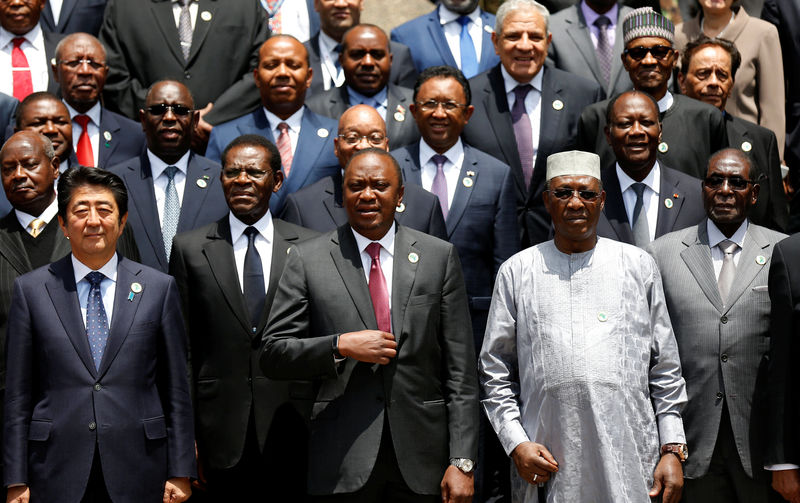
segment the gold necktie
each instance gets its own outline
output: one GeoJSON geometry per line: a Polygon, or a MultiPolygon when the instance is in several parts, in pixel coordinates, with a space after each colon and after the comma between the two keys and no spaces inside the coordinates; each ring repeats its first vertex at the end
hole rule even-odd
{"type": "Polygon", "coordinates": [[[29,223],[29,232],[35,239],[40,234],[46,223],[43,219],[35,219],[29,223]]]}

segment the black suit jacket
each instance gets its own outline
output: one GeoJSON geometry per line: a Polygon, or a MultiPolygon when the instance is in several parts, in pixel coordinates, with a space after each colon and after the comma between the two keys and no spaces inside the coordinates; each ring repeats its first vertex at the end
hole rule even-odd
{"type": "MultiPolygon", "coordinates": [[[[417,141],[420,137],[416,124],[409,110],[409,106],[412,102],[413,90],[389,83],[387,93],[386,135],[389,139],[389,148],[394,149],[417,141]]],[[[314,95],[307,100],[306,105],[314,112],[337,120],[350,106],[346,84],[339,88],[333,88],[314,95]]]]}
{"type": "Polygon", "coordinates": [[[80,32],[87,33],[97,36],[101,26],[107,0],[63,0],[58,22],[55,23],[50,2],[46,2],[40,18],[40,24],[44,30],[65,34],[80,32]]]}
{"type": "Polygon", "coordinates": [[[16,115],[16,111],[19,104],[18,100],[12,96],[0,93],[0,131],[3,137],[1,139],[3,144],[8,137],[8,130],[13,131],[14,123],[16,115]]]}
{"type": "Polygon", "coordinates": [[[546,164],[548,155],[576,148],[575,135],[579,116],[585,107],[603,98],[604,93],[598,84],[587,79],[553,68],[546,64],[541,71],[544,71],[542,84],[540,134],[537,155],[529,188],[526,189],[500,65],[470,80],[475,111],[465,129],[463,135],[465,142],[495,157],[510,166],[514,181],[517,199],[517,212],[522,230],[522,246],[526,247],[549,239],[551,223],[542,201],[542,193],[545,186],[546,164]]]}
{"type": "MultiPolygon", "coordinates": [[[[413,62],[409,48],[403,44],[391,41],[390,44],[390,50],[392,54],[392,62],[389,82],[396,85],[408,88],[413,88],[418,75],[413,62]]],[[[307,98],[312,95],[324,92],[323,77],[321,62],[321,51],[319,41],[320,36],[319,31],[303,44],[308,51],[310,66],[313,71],[313,76],[312,83],[307,93],[307,98]]]]}
{"type": "MultiPolygon", "coordinates": [[[[348,219],[346,211],[342,204],[342,174],[340,173],[324,178],[307,187],[288,195],[281,216],[284,220],[321,233],[328,232],[347,223],[348,219]]],[[[395,217],[398,223],[442,239],[447,240],[447,232],[438,197],[413,184],[406,184],[404,190],[403,203],[398,207],[395,217]]]]}
{"type": "MultiPolygon", "coordinates": [[[[657,223],[655,233],[655,239],[668,233],[698,224],[706,215],[703,204],[701,189],[701,180],[685,174],[659,163],[661,173],[657,223]]],[[[601,175],[603,187],[606,193],[605,205],[597,227],[597,235],[635,245],[631,224],[629,223],[615,166],[602,169],[601,175]]]]}
{"type": "Polygon", "coordinates": [[[140,123],[133,121],[110,110],[103,108],[101,112],[99,150],[98,163],[100,168],[108,168],[139,155],[145,147],[146,140],[140,123]]]}
{"type": "Polygon", "coordinates": [[[60,97],[60,85],[56,82],[51,63],[54,60],[56,48],[58,44],[65,36],[64,34],[51,32],[46,30],[42,30],[45,50],[46,62],[48,69],[48,83],[47,92],[60,97]]]}
{"type": "Polygon", "coordinates": [[[259,48],[269,35],[265,13],[259,2],[252,0],[199,0],[198,10],[189,59],[185,62],[181,52],[178,31],[174,20],[171,0],[109,0],[99,37],[106,48],[109,70],[104,92],[106,100],[105,105],[133,119],[138,118],[138,110],[142,108],[148,87],[156,81],[169,78],[183,82],[192,92],[196,109],[202,108],[212,101],[215,108],[204,117],[212,125],[231,120],[255,109],[259,103],[259,95],[253,79],[252,71],[257,65],[259,48]]]}
{"type": "Polygon", "coordinates": [[[332,350],[335,334],[378,328],[356,241],[349,225],[300,244],[290,254],[276,293],[264,341],[261,364],[266,376],[281,379],[317,379],[318,389],[312,411],[308,487],[312,495],[355,492],[367,481],[377,458],[385,421],[390,425],[392,444],[401,476],[413,492],[438,496],[440,482],[451,457],[476,459],[478,434],[478,391],[475,353],[472,342],[466,294],[457,253],[452,244],[399,225],[395,236],[391,299],[392,329],[398,345],[397,354],[386,366],[366,364],[349,358],[337,365],[332,350]]]}

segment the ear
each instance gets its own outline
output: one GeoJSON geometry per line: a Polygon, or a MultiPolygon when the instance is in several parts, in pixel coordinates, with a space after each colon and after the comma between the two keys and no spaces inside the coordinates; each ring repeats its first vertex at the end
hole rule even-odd
{"type": "Polygon", "coordinates": [[[281,187],[283,183],[284,179],[284,174],[282,170],[278,170],[274,175],[274,180],[273,193],[277,193],[278,191],[281,187]]]}
{"type": "Polygon", "coordinates": [[[686,95],[685,76],[682,72],[678,72],[678,79],[679,87],[681,91],[682,94],[686,95]]]}

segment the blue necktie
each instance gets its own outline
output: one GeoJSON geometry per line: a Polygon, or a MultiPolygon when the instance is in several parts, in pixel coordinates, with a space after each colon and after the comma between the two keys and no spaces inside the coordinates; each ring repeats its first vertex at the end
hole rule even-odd
{"type": "Polygon", "coordinates": [[[468,27],[470,22],[470,18],[466,16],[459,16],[458,21],[461,25],[460,42],[461,64],[461,70],[465,77],[468,79],[478,74],[478,62],[474,45],[469,33],[468,27]]]}
{"type": "Polygon", "coordinates": [[[100,288],[101,281],[106,277],[101,273],[96,271],[92,271],[84,277],[90,284],[90,288],[87,301],[86,332],[90,345],[92,355],[96,369],[99,369],[108,337],[109,333],[108,321],[102,300],[100,288]]]}
{"type": "Polygon", "coordinates": [[[172,241],[177,231],[178,224],[180,213],[180,204],[174,178],[179,169],[175,166],[169,166],[163,171],[168,178],[168,183],[165,192],[165,197],[162,224],[162,236],[167,260],[169,260],[171,252],[172,241]]]}

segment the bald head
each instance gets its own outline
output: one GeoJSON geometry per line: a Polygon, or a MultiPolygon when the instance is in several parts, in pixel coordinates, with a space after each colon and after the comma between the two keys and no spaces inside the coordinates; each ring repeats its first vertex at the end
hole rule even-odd
{"type": "Polygon", "coordinates": [[[373,107],[366,105],[357,105],[350,108],[342,114],[338,126],[338,135],[334,139],[335,153],[342,167],[346,165],[355,153],[366,148],[378,148],[388,152],[388,139],[386,135],[386,128],[384,120],[373,107]]]}
{"type": "Polygon", "coordinates": [[[258,66],[254,71],[255,83],[259,90],[263,106],[272,113],[285,120],[299,110],[304,104],[306,92],[311,83],[313,72],[309,65],[308,53],[304,45],[295,38],[288,35],[278,35],[270,37],[260,48],[258,66]]]}

